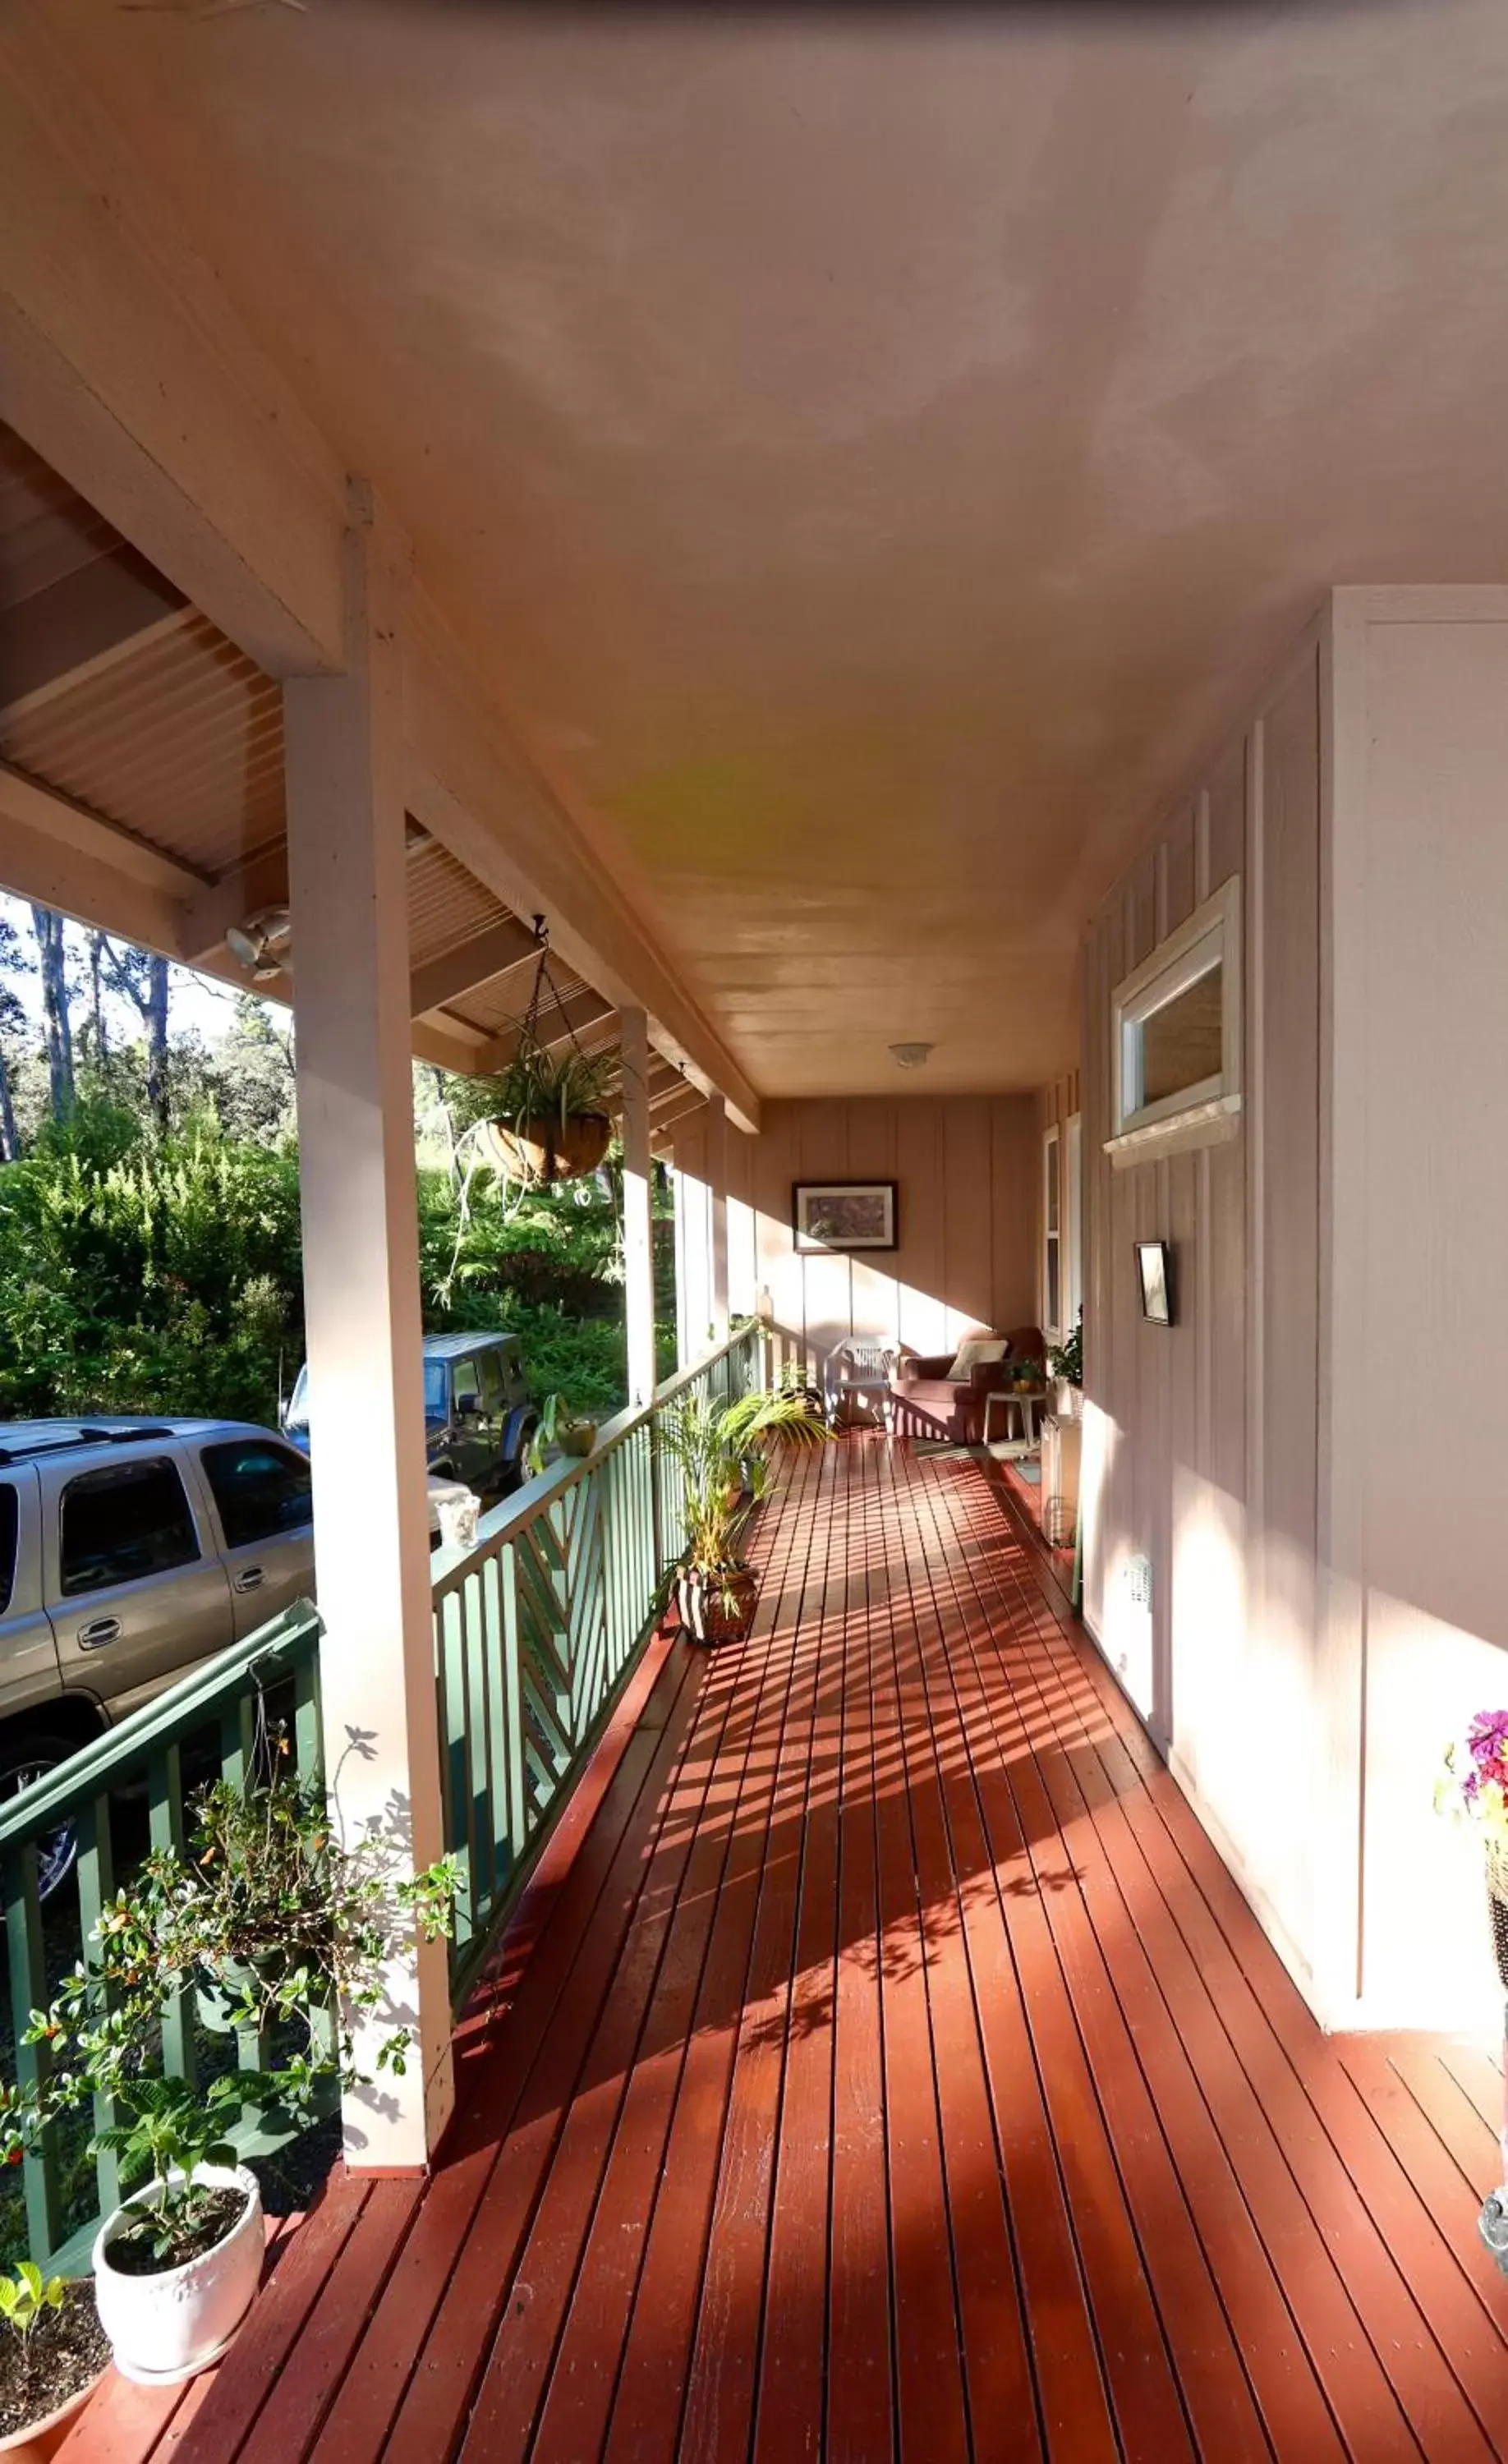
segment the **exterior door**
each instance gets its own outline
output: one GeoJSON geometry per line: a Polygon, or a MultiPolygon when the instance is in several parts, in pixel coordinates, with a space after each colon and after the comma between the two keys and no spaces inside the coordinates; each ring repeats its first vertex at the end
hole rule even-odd
{"type": "Polygon", "coordinates": [[[64,1683],[99,1697],[117,1717],[233,1639],[228,1578],[202,1507],[195,1507],[174,1452],[131,1450],[118,1461],[72,1474],[61,1460],[38,1465],[42,1492],[49,1604],[64,1683]]]}
{"type": "Polygon", "coordinates": [[[485,1425],[477,1358],[468,1357],[455,1360],[452,1365],[451,1410],[455,1439],[450,1450],[457,1476],[473,1488],[486,1486],[492,1449],[485,1425]]]}
{"type": "Polygon", "coordinates": [[[314,1543],[311,1473],[309,1460],[294,1448],[258,1435],[199,1444],[196,1457],[215,1513],[229,1583],[236,1639],[255,1631],[295,1599],[314,1595],[314,1543]]]}
{"type": "Polygon", "coordinates": [[[31,1709],[58,1694],[58,1664],[52,1625],[41,1605],[42,1583],[38,1495],[35,1471],[29,1467],[0,1480],[0,1715],[31,1709]]]}

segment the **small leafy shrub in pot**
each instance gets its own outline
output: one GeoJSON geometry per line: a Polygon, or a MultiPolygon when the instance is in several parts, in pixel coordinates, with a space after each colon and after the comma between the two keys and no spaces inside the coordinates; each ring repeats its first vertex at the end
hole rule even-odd
{"type": "Polygon", "coordinates": [[[92,2285],[45,2277],[33,2261],[24,2259],[12,2275],[0,2277],[0,2454],[14,2464],[37,2464],[55,2453],[101,2375],[108,2360],[108,2344],[96,2314],[92,2285]]]}
{"type": "MultiPolygon", "coordinates": [[[[49,2049],[44,2078],[0,2088],[0,2153],[12,2162],[55,2117],[92,2099],[107,2099],[116,2118],[97,2132],[92,2148],[116,2150],[127,2180],[145,2181],[102,2226],[94,2249],[98,2309],[125,2375],[166,2383],[206,2366],[235,2330],[257,2286],[264,2244],[256,2180],[237,2163],[231,2132],[246,2112],[265,2121],[308,2119],[325,2079],[351,2089],[368,2082],[356,2061],[357,2029],[382,2013],[384,1969],[398,1944],[417,1927],[428,1940],[449,1930],[457,1879],[451,1859],[414,1876],[400,1843],[375,1831],[347,1848],[324,1789],[275,1774],[242,1790],[221,1780],[198,1798],[188,1854],[157,1849],[102,1911],[84,1955],[49,2010],[33,2013],[24,2040],[49,2049]],[[225,2024],[296,2042],[276,2070],[223,2076],[199,2092],[157,2073],[163,2011],[188,1991],[211,2002],[225,2024]]],[[[375,2068],[403,2074],[409,2032],[396,2027],[379,2038],[375,2068]]]]}

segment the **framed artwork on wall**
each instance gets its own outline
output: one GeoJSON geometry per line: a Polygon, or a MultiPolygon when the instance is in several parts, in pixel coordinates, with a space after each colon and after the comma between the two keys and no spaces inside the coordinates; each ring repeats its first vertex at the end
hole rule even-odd
{"type": "Polygon", "coordinates": [[[793,1184],[793,1220],[796,1250],[802,1255],[895,1250],[898,1241],[897,1183],[886,1180],[793,1184]]]}

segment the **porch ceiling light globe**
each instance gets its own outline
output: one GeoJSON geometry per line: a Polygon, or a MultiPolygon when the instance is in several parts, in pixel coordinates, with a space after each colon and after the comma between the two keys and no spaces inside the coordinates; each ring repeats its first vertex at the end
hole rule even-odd
{"type": "Polygon", "coordinates": [[[924,1066],[934,1047],[930,1042],[898,1042],[889,1045],[890,1054],[900,1067],[912,1070],[924,1066]]]}
{"type": "Polygon", "coordinates": [[[290,915],[286,907],[273,907],[252,915],[227,930],[226,942],[231,956],[258,980],[270,980],[290,968],[290,915]]]}

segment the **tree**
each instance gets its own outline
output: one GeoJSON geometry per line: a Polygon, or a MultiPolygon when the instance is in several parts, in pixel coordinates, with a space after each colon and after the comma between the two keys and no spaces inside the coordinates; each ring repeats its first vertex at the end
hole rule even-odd
{"type": "Polygon", "coordinates": [[[64,919],[59,913],[33,901],[32,911],[41,981],[44,1031],[54,1119],[62,1125],[74,1111],[76,1092],[64,919]]]}
{"type": "Polygon", "coordinates": [[[148,1109],[160,1133],[165,1134],[170,1125],[168,1065],[168,1026],[169,977],[167,960],[159,955],[133,948],[120,951],[106,937],[102,936],[102,957],[118,991],[132,1002],[141,1017],[146,1039],[146,1089],[148,1109]]]}
{"type": "Polygon", "coordinates": [[[273,1147],[295,1129],[295,1069],[292,1032],[259,998],[245,991],[235,997],[232,1027],[208,1055],[206,1070],[207,1089],[227,1134],[273,1147]]]}
{"type": "Polygon", "coordinates": [[[26,1012],[11,979],[31,970],[19,936],[10,920],[0,916],[0,1161],[15,1162],[21,1150],[15,1111],[12,1074],[16,1046],[27,1029],[26,1012]]]}

